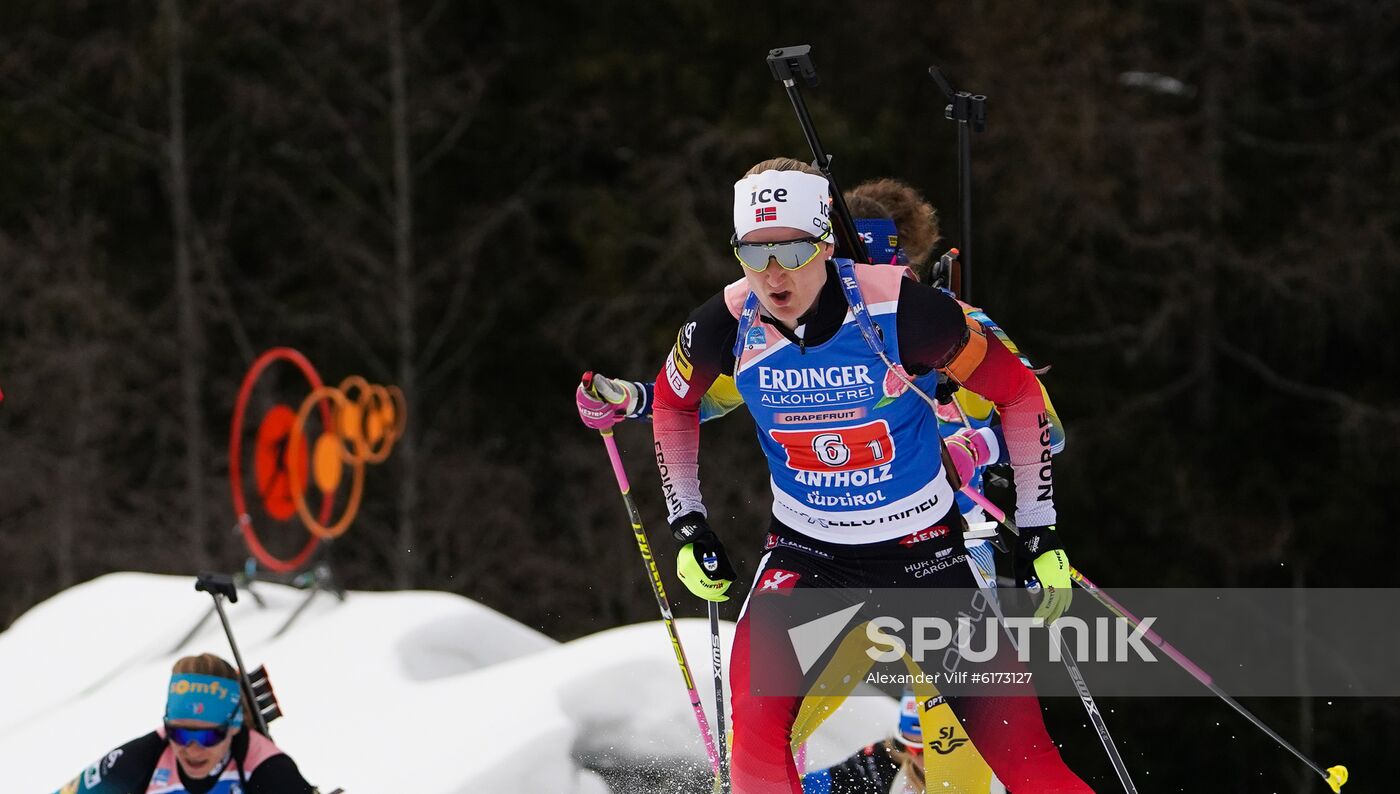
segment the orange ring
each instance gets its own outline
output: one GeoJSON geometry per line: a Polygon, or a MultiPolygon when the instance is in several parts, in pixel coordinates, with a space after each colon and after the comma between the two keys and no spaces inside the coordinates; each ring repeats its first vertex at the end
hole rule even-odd
{"type": "Polygon", "coordinates": [[[306,503],[304,487],[301,483],[306,472],[289,471],[291,491],[298,513],[309,531],[313,534],[324,539],[335,539],[347,530],[357,513],[363,493],[365,458],[363,451],[359,451],[352,460],[345,461],[343,438],[338,432],[339,412],[349,405],[348,399],[339,389],[324,386],[312,391],[300,406],[293,424],[289,440],[292,445],[303,443],[305,421],[314,407],[329,398],[334,407],[331,427],[325,430],[341,438],[342,460],[352,468],[352,485],[349,497],[340,519],[333,524],[325,525],[312,516],[306,503]]]}
{"type": "Polygon", "coordinates": [[[357,451],[349,452],[342,446],[341,458],[350,464],[356,457],[362,462],[378,463],[370,455],[370,445],[364,435],[365,409],[371,386],[363,376],[353,375],[345,378],[339,385],[340,392],[345,396],[347,408],[353,404],[355,412],[353,426],[346,428],[344,419],[338,419],[336,426],[337,434],[354,445],[357,451]],[[350,400],[352,391],[359,392],[354,400],[350,400]]]}
{"type": "Polygon", "coordinates": [[[395,440],[402,438],[406,427],[408,408],[405,395],[398,385],[389,385],[386,390],[395,404],[395,421],[394,436],[395,440]]]}
{"type": "MultiPolygon", "coordinates": [[[[361,420],[365,425],[364,430],[369,431],[368,423],[377,420],[386,404],[392,412],[393,408],[392,400],[385,386],[375,384],[370,386],[369,390],[363,394],[365,398],[362,404],[361,420]]],[[[398,438],[394,433],[398,423],[394,421],[381,429],[382,435],[379,450],[375,450],[373,441],[369,439],[369,435],[366,431],[368,462],[378,464],[387,459],[398,438]]]]}

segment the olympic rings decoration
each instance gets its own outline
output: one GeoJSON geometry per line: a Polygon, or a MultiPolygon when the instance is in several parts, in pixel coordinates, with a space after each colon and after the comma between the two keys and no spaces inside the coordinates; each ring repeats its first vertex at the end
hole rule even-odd
{"type": "Polygon", "coordinates": [[[406,428],[407,406],[402,389],[370,383],[361,376],[348,376],[336,387],[326,386],[305,356],[290,348],[274,348],[260,355],[245,376],[236,402],[231,431],[229,469],[234,508],[249,550],[260,563],[271,570],[283,573],[295,572],[307,562],[320,540],[333,540],[346,532],[357,514],[363,494],[365,465],[384,462],[406,428]],[[253,461],[254,478],[263,511],[272,520],[286,522],[295,514],[310,535],[305,546],[289,559],[271,553],[258,537],[248,508],[243,479],[243,438],[251,395],[258,381],[271,365],[280,361],[294,365],[311,388],[297,409],[279,402],[266,412],[258,424],[253,461]],[[337,518],[332,515],[348,467],[350,488],[337,518]],[[312,489],[320,492],[319,507],[314,514],[307,494],[312,489]],[[321,428],[312,440],[306,424],[315,415],[321,428]]]}

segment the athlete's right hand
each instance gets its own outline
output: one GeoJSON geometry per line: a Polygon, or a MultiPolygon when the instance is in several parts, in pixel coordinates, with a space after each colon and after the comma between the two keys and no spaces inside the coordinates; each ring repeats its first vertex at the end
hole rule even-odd
{"type": "Polygon", "coordinates": [[[636,409],[638,394],[638,385],[627,381],[609,378],[589,372],[584,374],[576,393],[576,405],[581,419],[587,427],[597,430],[605,430],[625,420],[628,414],[636,409]]]}
{"type": "Polygon", "coordinates": [[[693,595],[708,601],[722,602],[728,600],[727,591],[732,584],[736,574],[718,537],[709,526],[704,516],[697,512],[691,512],[679,517],[671,522],[673,536],[684,544],[678,553],[677,562],[677,573],[680,580],[693,595]]]}

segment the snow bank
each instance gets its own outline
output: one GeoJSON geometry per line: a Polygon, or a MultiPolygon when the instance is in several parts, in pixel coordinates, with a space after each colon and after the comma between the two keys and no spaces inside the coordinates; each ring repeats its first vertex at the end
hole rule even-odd
{"type": "MultiPolygon", "coordinates": [[[[438,592],[351,592],[344,603],[322,593],[282,636],[275,636],[306,595],[283,586],[257,584],[264,607],[246,594],[228,612],[246,662],[267,665],[286,716],[271,726],[276,742],[292,754],[308,778],[325,789],[343,785],[351,794],[410,791],[420,794],[601,794],[608,791],[691,791],[707,774],[707,760],[665,630],[658,622],[622,627],[562,644],[471,600],[438,592]]],[[[216,617],[207,620],[181,648],[174,647],[211,611],[209,596],[194,591],[192,578],[126,573],[105,576],[66,591],[33,608],[0,636],[0,792],[51,792],[108,750],[159,725],[165,684],[172,663],[182,655],[210,651],[233,660],[216,617]]],[[[822,727],[808,748],[812,766],[830,764],[891,729],[898,707],[886,698],[855,698],[822,727]]],[[[681,620],[679,627],[704,705],[711,706],[708,626],[704,620],[681,620]]],[[[727,649],[733,626],[722,626],[727,649]]]]}

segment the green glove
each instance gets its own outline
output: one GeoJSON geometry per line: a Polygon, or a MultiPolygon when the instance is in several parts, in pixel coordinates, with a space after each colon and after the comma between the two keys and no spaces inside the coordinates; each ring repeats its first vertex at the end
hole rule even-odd
{"type": "Polygon", "coordinates": [[[1041,604],[1033,616],[1043,619],[1047,626],[1051,624],[1067,611],[1072,601],[1072,588],[1068,558],[1063,549],[1055,549],[1042,554],[1034,560],[1033,566],[1043,590],[1041,604]]]}
{"type": "Polygon", "coordinates": [[[1022,527],[1015,551],[1016,576],[1022,586],[1034,587],[1037,580],[1041,591],[1041,602],[1033,617],[1042,618],[1047,625],[1053,623],[1069,608],[1072,598],[1072,590],[1069,562],[1054,525],[1033,527],[1022,527]]]}
{"type": "Polygon", "coordinates": [[[677,576],[693,595],[708,601],[722,602],[728,600],[727,591],[736,577],[734,570],[717,535],[710,529],[704,517],[698,513],[690,513],[675,520],[672,524],[673,535],[679,540],[686,541],[679,551],[677,559],[677,576]]]}

